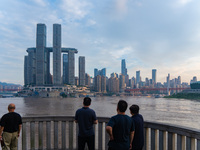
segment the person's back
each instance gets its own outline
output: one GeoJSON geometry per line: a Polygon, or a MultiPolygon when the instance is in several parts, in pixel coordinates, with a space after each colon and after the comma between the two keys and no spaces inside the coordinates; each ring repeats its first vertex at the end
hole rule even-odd
{"type": "Polygon", "coordinates": [[[89,108],[89,107],[91,103],[91,99],[89,97],[85,97],[83,101],[83,104],[84,106],[76,111],[75,118],[75,122],[78,123],[79,128],[78,141],[78,150],[84,150],[85,146],[86,142],[87,143],[89,150],[94,150],[95,148],[94,141],[95,141],[94,137],[94,133],[93,124],[95,124],[97,123],[97,119],[96,116],[95,111],[89,108]]]}
{"type": "Polygon", "coordinates": [[[108,145],[114,149],[127,150],[130,146],[130,132],[133,127],[132,126],[132,121],[130,117],[126,115],[124,115],[116,114],[118,115],[114,116],[111,118],[109,124],[108,122],[108,126],[113,126],[113,134],[114,140],[109,141],[109,143],[108,145]]]}
{"type": "Polygon", "coordinates": [[[4,126],[4,132],[7,132],[12,133],[18,131],[19,127],[19,125],[21,122],[21,117],[18,113],[14,112],[9,112],[11,113],[8,113],[2,116],[4,117],[1,118],[2,122],[1,120],[1,125],[4,126]]]}
{"type": "Polygon", "coordinates": [[[129,116],[125,115],[125,112],[127,108],[127,104],[126,101],[122,100],[121,99],[118,103],[117,108],[117,115],[113,116],[109,121],[107,125],[106,130],[110,137],[110,140],[108,144],[109,148],[109,150],[128,150],[131,148],[132,144],[129,143],[132,143],[134,132],[134,125],[133,121],[129,116]]]}
{"type": "Polygon", "coordinates": [[[94,130],[93,128],[94,120],[96,120],[95,116],[95,112],[91,109],[88,107],[84,107],[82,108],[78,110],[77,110],[76,114],[77,118],[76,119],[78,123],[79,129],[79,136],[89,136],[94,135],[94,130]]]}
{"type": "Polygon", "coordinates": [[[144,134],[143,121],[144,123],[143,118],[144,117],[140,114],[139,113],[139,106],[137,105],[133,105],[130,107],[130,111],[132,115],[131,119],[132,118],[133,119],[135,126],[135,131],[134,138],[132,144],[132,150],[142,150],[144,143],[144,134]]]}

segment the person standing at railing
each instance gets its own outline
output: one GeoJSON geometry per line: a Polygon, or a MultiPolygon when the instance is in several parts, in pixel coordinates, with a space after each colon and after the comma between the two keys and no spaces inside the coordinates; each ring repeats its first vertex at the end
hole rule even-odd
{"type": "Polygon", "coordinates": [[[14,112],[15,110],[15,104],[12,104],[12,103],[8,105],[8,111],[10,112],[4,115],[3,116],[0,121],[0,139],[3,138],[5,145],[2,149],[3,150],[17,150],[18,142],[18,138],[20,134],[22,123],[22,119],[20,115],[18,113],[14,112]],[[3,132],[3,136],[2,134],[3,132]]]}
{"type": "Polygon", "coordinates": [[[109,121],[106,127],[106,130],[110,137],[110,140],[108,144],[109,148],[108,150],[128,150],[132,148],[132,143],[134,135],[134,131],[135,127],[132,118],[125,114],[125,110],[126,111],[128,105],[126,101],[122,100],[121,99],[118,103],[117,108],[117,115],[113,116],[109,121]]]}
{"type": "Polygon", "coordinates": [[[78,141],[78,150],[84,150],[86,143],[87,143],[89,150],[95,150],[95,136],[93,126],[93,124],[97,124],[98,121],[97,120],[95,111],[89,108],[89,107],[91,104],[91,98],[87,97],[85,97],[83,101],[83,107],[77,110],[75,116],[75,122],[78,123],[79,128],[78,141]]]}
{"type": "Polygon", "coordinates": [[[132,144],[132,149],[130,150],[142,150],[144,143],[144,133],[143,129],[144,131],[143,124],[144,124],[143,117],[140,113],[139,115],[139,106],[137,105],[133,105],[129,108],[130,110],[130,112],[132,116],[131,118],[133,119],[135,125],[135,129],[134,138],[132,144]]]}

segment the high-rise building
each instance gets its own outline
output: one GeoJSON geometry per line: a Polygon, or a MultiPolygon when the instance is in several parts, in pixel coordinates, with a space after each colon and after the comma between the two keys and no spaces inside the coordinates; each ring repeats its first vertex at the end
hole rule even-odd
{"type": "Polygon", "coordinates": [[[141,80],[140,75],[140,71],[136,71],[136,84],[139,84],[141,80]]]}
{"type": "Polygon", "coordinates": [[[46,45],[46,25],[44,24],[37,24],[37,28],[36,41],[36,85],[44,85],[45,83],[45,78],[46,72],[45,73],[46,64],[45,57],[46,49],[45,51],[46,45]]]}
{"type": "Polygon", "coordinates": [[[104,68],[100,71],[100,75],[106,77],[106,68],[104,68]]]}
{"type": "Polygon", "coordinates": [[[29,84],[28,79],[28,56],[25,56],[24,59],[24,85],[28,85],[29,84]]]}
{"type": "Polygon", "coordinates": [[[157,70],[156,69],[152,69],[152,80],[153,84],[156,84],[157,80],[156,81],[157,77],[157,73],[156,75],[157,70]]]}
{"type": "Polygon", "coordinates": [[[108,80],[108,91],[114,93],[119,93],[119,79],[115,77],[110,77],[108,80]]]}
{"type": "Polygon", "coordinates": [[[53,84],[56,85],[60,85],[61,83],[61,25],[59,24],[53,24],[53,84]]]}
{"type": "Polygon", "coordinates": [[[68,83],[68,54],[63,54],[63,83],[66,84],[68,83]]]}
{"type": "Polygon", "coordinates": [[[126,64],[125,59],[122,59],[121,64],[121,73],[122,75],[126,75],[127,73],[126,64]]]}
{"type": "Polygon", "coordinates": [[[105,76],[101,76],[101,91],[102,93],[106,93],[106,77],[105,76]]]}
{"type": "Polygon", "coordinates": [[[85,85],[89,87],[90,87],[91,81],[91,76],[90,78],[89,74],[86,73],[85,76],[85,85]]]}
{"type": "Polygon", "coordinates": [[[74,85],[75,83],[75,62],[74,53],[73,52],[69,52],[68,55],[68,84],[74,85]]]}
{"type": "Polygon", "coordinates": [[[168,74],[167,79],[167,88],[170,88],[170,74],[168,74]]]}
{"type": "Polygon", "coordinates": [[[119,80],[119,86],[120,92],[124,92],[125,88],[125,75],[122,75],[121,73],[119,80]]]}
{"type": "Polygon", "coordinates": [[[85,57],[83,56],[79,56],[79,85],[81,86],[85,86],[85,57]]]}
{"type": "Polygon", "coordinates": [[[95,85],[94,87],[96,92],[101,92],[101,77],[102,76],[98,75],[96,76],[95,77],[95,81],[94,79],[95,85]]]}

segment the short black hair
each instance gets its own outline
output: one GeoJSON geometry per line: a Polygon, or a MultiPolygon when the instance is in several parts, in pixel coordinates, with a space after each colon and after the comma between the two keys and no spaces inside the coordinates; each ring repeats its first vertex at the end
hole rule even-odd
{"type": "Polygon", "coordinates": [[[131,113],[136,114],[140,113],[139,112],[139,106],[137,105],[133,105],[129,108],[131,112],[131,113]]]}
{"type": "Polygon", "coordinates": [[[121,112],[125,112],[127,108],[128,105],[126,101],[124,100],[119,100],[118,105],[117,106],[119,111],[121,112]]]}
{"type": "Polygon", "coordinates": [[[83,101],[83,103],[85,106],[89,106],[91,103],[91,98],[89,97],[85,97],[83,101]]]}

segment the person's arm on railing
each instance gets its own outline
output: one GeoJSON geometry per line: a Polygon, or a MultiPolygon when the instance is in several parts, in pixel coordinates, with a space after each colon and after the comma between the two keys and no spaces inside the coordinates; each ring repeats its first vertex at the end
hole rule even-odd
{"type": "Polygon", "coordinates": [[[98,120],[96,120],[92,123],[95,124],[99,123],[98,122],[98,120]]]}
{"type": "Polygon", "coordinates": [[[114,140],[114,138],[112,132],[112,127],[110,126],[106,126],[106,130],[109,135],[110,139],[110,140],[114,140]]]}
{"type": "Polygon", "coordinates": [[[18,133],[18,137],[19,137],[22,126],[22,124],[19,125],[18,133]]]}
{"type": "Polygon", "coordinates": [[[134,132],[133,130],[130,134],[130,149],[132,149],[132,144],[134,136],[134,132]]]}
{"type": "Polygon", "coordinates": [[[2,134],[4,129],[5,128],[1,126],[0,129],[0,141],[2,138],[2,134]]]}

